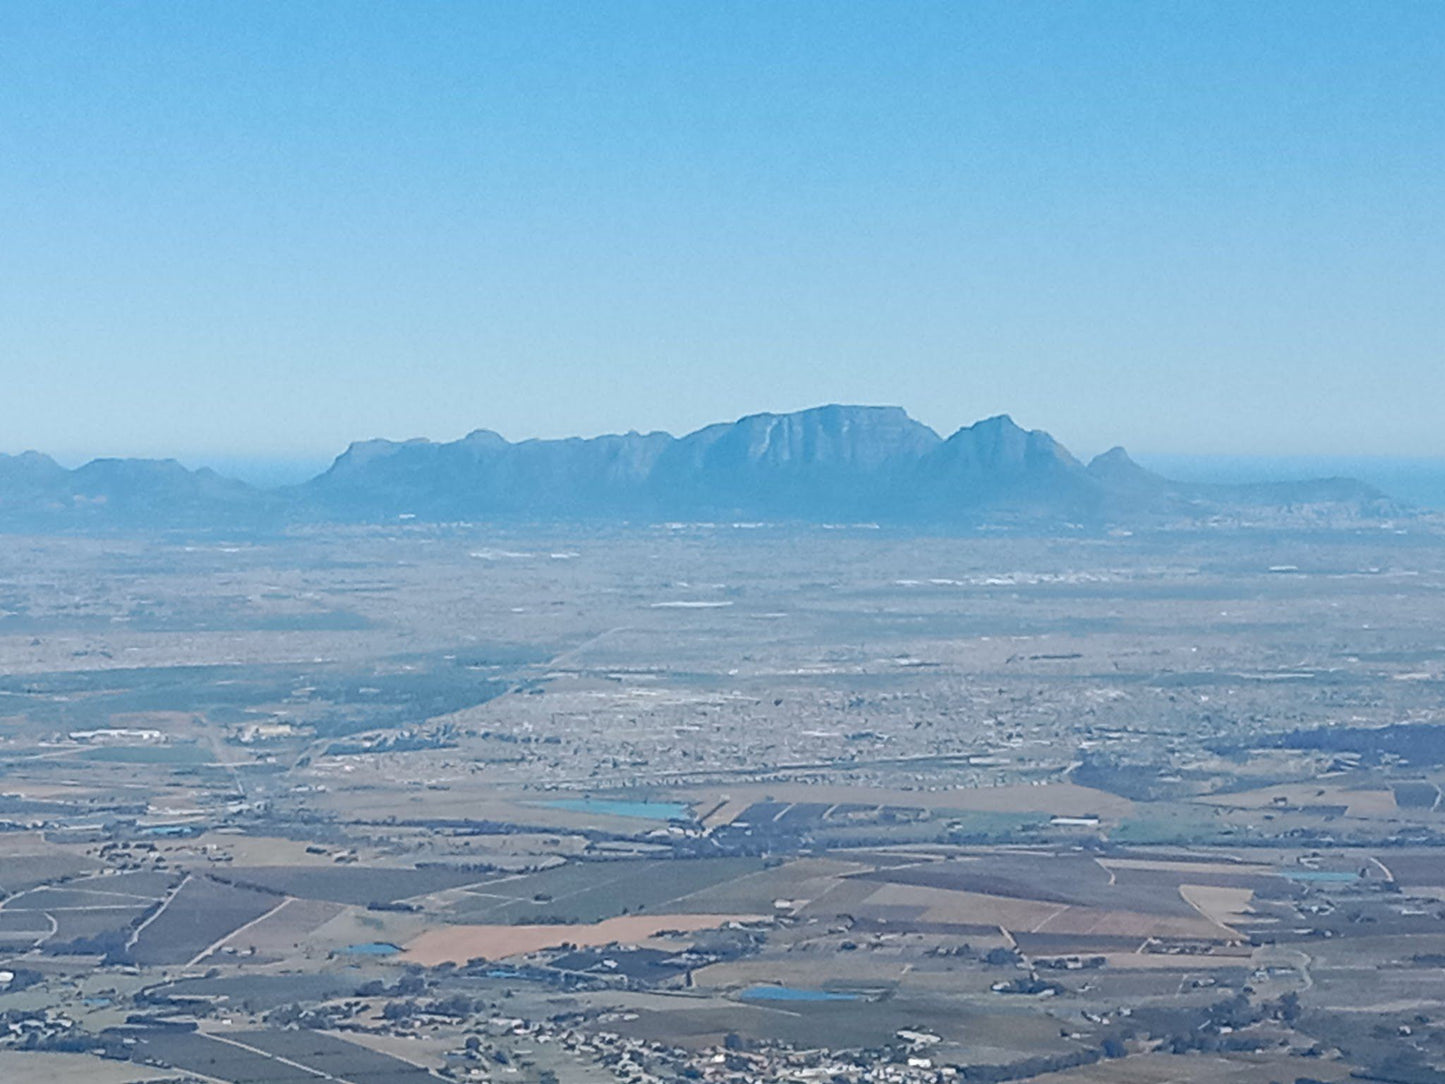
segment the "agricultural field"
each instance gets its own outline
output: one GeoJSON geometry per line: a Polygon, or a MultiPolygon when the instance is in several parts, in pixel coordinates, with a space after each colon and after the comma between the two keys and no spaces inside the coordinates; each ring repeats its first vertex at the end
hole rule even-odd
{"type": "Polygon", "coordinates": [[[158,1067],[150,1068],[128,1063],[103,1063],[87,1054],[66,1054],[0,1051],[0,1079],[22,1081],[26,1084],[69,1084],[82,1079],[90,1084],[143,1084],[174,1079],[173,1070],[158,1067]]]}
{"type": "Polygon", "coordinates": [[[493,877],[467,887],[463,893],[452,896],[445,913],[455,923],[519,923],[545,921],[564,924],[594,922],[622,914],[669,909],[672,905],[717,898],[711,890],[722,889],[764,868],[762,859],[747,857],[723,857],[706,859],[646,860],[625,859],[593,863],[571,862],[534,873],[493,877]]]}
{"type": "Polygon", "coordinates": [[[220,874],[231,884],[298,898],[364,906],[371,903],[390,903],[414,897],[421,897],[481,882],[488,876],[482,871],[451,868],[428,868],[418,869],[356,866],[305,868],[290,866],[272,866],[256,867],[231,865],[220,874]]]}
{"type": "Polygon", "coordinates": [[[339,1084],[412,1084],[434,1079],[426,1070],[355,1044],[317,1032],[261,1031],[211,1035],[203,1033],[170,1033],[142,1037],[138,1042],[142,1056],[182,1070],[239,1084],[312,1084],[319,1079],[335,1081],[339,1084]]]}
{"type": "Polygon", "coordinates": [[[135,931],[123,950],[126,959],[142,965],[183,964],[193,959],[199,962],[235,931],[271,912],[283,902],[280,897],[224,883],[203,875],[189,875],[135,931]]]}
{"type": "Polygon", "coordinates": [[[823,1079],[1109,1081],[1445,1081],[1445,726],[1445,644],[1438,627],[1445,545],[1437,534],[1209,532],[1196,536],[1048,539],[710,527],[514,532],[454,527],[325,528],[237,540],[44,538],[0,555],[0,833],[0,1015],[0,1076],[41,1082],[93,1066],[95,1079],[380,1084],[438,1079],[580,1084],[639,1078],[823,1079]]]}

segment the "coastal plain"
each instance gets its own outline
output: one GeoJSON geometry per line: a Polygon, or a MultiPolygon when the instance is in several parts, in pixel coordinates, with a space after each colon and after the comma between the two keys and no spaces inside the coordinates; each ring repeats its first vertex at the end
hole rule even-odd
{"type": "Polygon", "coordinates": [[[1230,522],[1172,530],[1032,536],[974,530],[930,535],[863,524],[684,523],[586,528],[415,524],[293,527],[283,532],[9,536],[0,557],[0,1070],[24,1079],[314,1081],[973,1080],[1103,1081],[1445,1080],[1445,632],[1445,532],[1420,517],[1407,523],[1310,529],[1230,522]]]}

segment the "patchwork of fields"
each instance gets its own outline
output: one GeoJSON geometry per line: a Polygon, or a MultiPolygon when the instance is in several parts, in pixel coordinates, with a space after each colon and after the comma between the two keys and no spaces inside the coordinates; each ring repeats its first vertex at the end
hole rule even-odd
{"type": "Polygon", "coordinates": [[[1004,1079],[1070,1082],[1445,1080],[1445,757],[1433,743],[1445,677],[1437,614],[1445,567],[1435,536],[1231,532],[1186,538],[917,538],[853,529],[805,532],[697,526],[488,538],[490,527],[318,530],[243,540],[32,539],[0,553],[0,1077],[44,1081],[93,1066],[97,1084],[146,1079],[373,1084],[439,1079],[571,1084],[680,1079],[918,1084],[1004,1079]]]}

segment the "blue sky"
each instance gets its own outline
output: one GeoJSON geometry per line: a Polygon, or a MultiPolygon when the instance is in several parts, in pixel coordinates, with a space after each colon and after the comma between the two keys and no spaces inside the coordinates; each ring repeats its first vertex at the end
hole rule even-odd
{"type": "Polygon", "coordinates": [[[1430,3],[789,2],[377,3],[7,2],[0,23],[0,451],[317,458],[363,436],[451,438],[483,425],[515,438],[655,427],[681,431],[721,418],[832,401],[898,403],[943,432],[998,411],[1052,432],[1083,454],[1122,442],[1139,452],[1445,456],[1445,65],[1445,5],[1430,3]]]}

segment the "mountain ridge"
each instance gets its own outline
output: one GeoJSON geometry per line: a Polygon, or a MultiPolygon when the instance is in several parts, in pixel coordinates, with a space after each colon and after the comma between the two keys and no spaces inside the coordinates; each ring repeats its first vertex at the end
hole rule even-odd
{"type": "Polygon", "coordinates": [[[294,522],[338,521],[535,519],[644,521],[706,519],[814,522],[868,521],[927,526],[1031,525],[1119,525],[1274,512],[1281,516],[1383,518],[1402,511],[1379,491],[1348,478],[1226,486],[1174,482],[1141,467],[1119,446],[1083,464],[1045,430],[1021,428],[1007,413],[983,419],[943,436],[899,407],[831,404],[789,413],[756,413],[677,436],[658,431],[512,442],[484,427],[451,442],[374,439],[353,442],[323,471],[300,485],[262,489],[169,459],[96,459],[70,471],[39,452],[0,457],[0,529],[129,525],[281,525],[294,522]]]}

